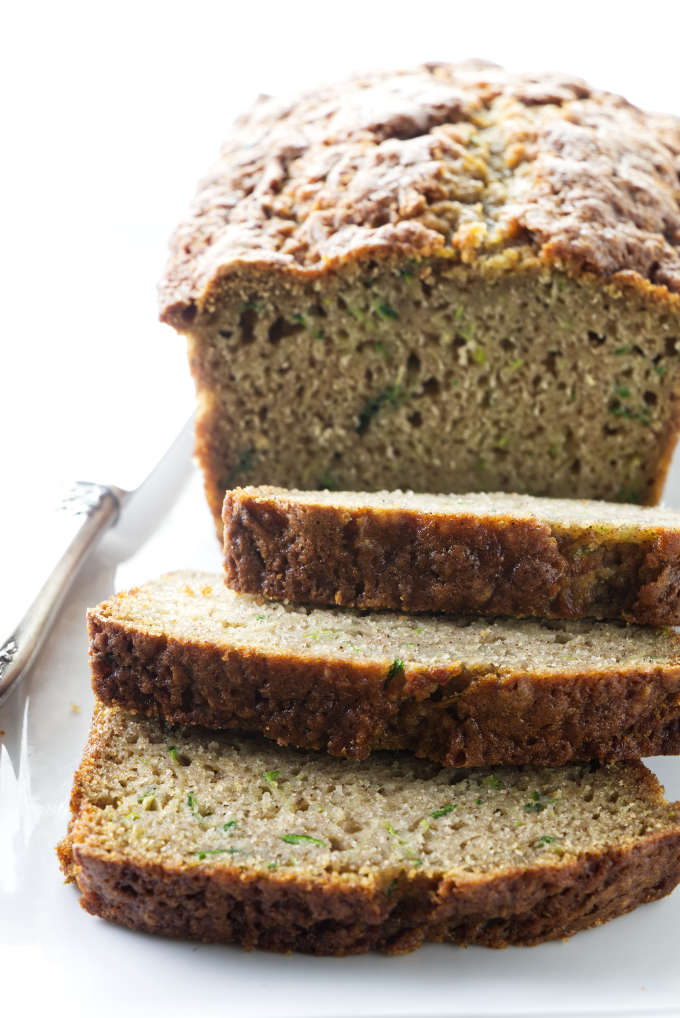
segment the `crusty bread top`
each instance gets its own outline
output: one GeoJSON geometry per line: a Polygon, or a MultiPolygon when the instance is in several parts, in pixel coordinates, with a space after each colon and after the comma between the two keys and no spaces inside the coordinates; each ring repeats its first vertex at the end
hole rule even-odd
{"type": "Polygon", "coordinates": [[[670,629],[625,625],[609,622],[455,618],[382,612],[367,614],[349,609],[315,608],[269,602],[225,588],[222,576],[207,573],[180,571],[119,594],[88,613],[99,625],[118,624],[133,632],[222,649],[224,655],[233,650],[306,660],[349,662],[375,673],[376,682],[384,682],[387,675],[408,681],[424,669],[439,668],[452,673],[496,672],[500,676],[646,673],[680,666],[680,638],[670,629]]]}
{"type": "Polygon", "coordinates": [[[648,837],[679,831],[676,807],[664,801],[659,783],[641,763],[457,770],[401,756],[380,755],[368,763],[342,762],[325,755],[279,748],[273,743],[221,733],[173,728],[114,709],[98,707],[87,753],[74,785],[72,841],[79,849],[110,859],[190,871],[202,867],[269,874],[273,880],[304,879],[323,884],[351,883],[388,888],[393,879],[410,874],[428,874],[463,882],[485,875],[500,875],[524,867],[566,865],[588,853],[615,847],[625,851],[648,837]]]}
{"type": "Polygon", "coordinates": [[[599,536],[622,540],[647,537],[651,533],[680,533],[680,512],[671,509],[584,499],[567,499],[539,497],[498,492],[491,493],[437,494],[391,491],[366,492],[289,489],[267,485],[233,488],[234,497],[242,493],[254,500],[274,501],[284,506],[325,506],[352,511],[372,510],[456,517],[473,517],[493,523],[509,519],[547,524],[552,530],[596,531],[599,536]]]}
{"type": "Polygon", "coordinates": [[[501,271],[532,263],[589,273],[646,289],[658,284],[660,293],[680,292],[680,120],[642,112],[617,96],[592,89],[581,80],[557,74],[512,74],[485,62],[454,65],[437,63],[402,72],[367,74],[287,100],[263,99],[237,123],[212,173],[201,184],[189,215],[176,232],[160,295],[162,318],[186,329],[220,277],[246,265],[304,275],[322,274],[358,256],[375,257],[396,252],[417,257],[437,255],[469,264],[481,259],[501,271]]]}

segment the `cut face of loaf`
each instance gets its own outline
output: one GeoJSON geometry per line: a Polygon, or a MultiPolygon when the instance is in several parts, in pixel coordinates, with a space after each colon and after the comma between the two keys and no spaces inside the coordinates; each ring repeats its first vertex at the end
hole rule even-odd
{"type": "Polygon", "coordinates": [[[680,623],[680,512],[594,501],[549,499],[505,494],[429,495],[406,492],[306,492],[263,486],[227,491],[223,509],[226,582],[235,590],[293,602],[421,612],[427,611],[548,618],[610,618],[655,625],[680,623]]]}
{"type": "Polygon", "coordinates": [[[460,771],[387,755],[363,765],[278,748],[269,743],[202,731],[170,728],[111,709],[99,708],[82,765],[75,778],[69,834],[58,850],[65,874],[79,885],[82,905],[93,914],[148,932],[278,950],[340,955],[376,949],[397,952],[413,950],[425,939],[501,947],[567,936],[669,893],[680,878],[680,825],[675,807],[665,802],[657,781],[641,763],[460,771]]]}
{"type": "Polygon", "coordinates": [[[680,752],[680,641],[674,631],[609,623],[493,620],[316,609],[267,602],[226,589],[221,576],[180,571],[113,598],[88,613],[93,689],[102,701],[170,721],[256,732],[278,742],[361,759],[377,749],[407,749],[423,757],[455,766],[520,763],[562,764],[571,760],[612,759],[680,752]]]}
{"type": "Polygon", "coordinates": [[[557,275],[544,279],[531,273],[490,279],[447,264],[398,262],[349,266],[341,275],[314,281],[264,277],[244,268],[221,287],[220,298],[190,326],[190,359],[198,390],[197,450],[214,516],[219,518],[224,490],[237,484],[268,483],[302,488],[383,489],[406,487],[421,491],[523,491],[538,495],[657,502],[675,440],[680,362],[674,345],[680,336],[680,315],[639,295],[619,295],[557,275]]]}
{"type": "Polygon", "coordinates": [[[190,359],[198,390],[197,449],[216,522],[224,490],[237,484],[266,483],[305,488],[441,491],[498,490],[652,503],[660,496],[678,425],[680,290],[679,121],[643,113],[616,96],[590,89],[584,82],[555,75],[512,75],[495,66],[437,64],[397,73],[367,75],[284,102],[263,101],[238,124],[175,237],[161,292],[161,317],[189,337],[190,359]]]}

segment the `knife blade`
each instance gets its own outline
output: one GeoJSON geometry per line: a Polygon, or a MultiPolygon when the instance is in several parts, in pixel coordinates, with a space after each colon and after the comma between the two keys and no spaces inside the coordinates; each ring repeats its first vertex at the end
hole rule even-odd
{"type": "MultiPolygon", "coordinates": [[[[63,486],[52,511],[44,509],[44,498],[29,498],[23,488],[13,508],[16,526],[12,526],[11,515],[5,525],[5,535],[36,534],[29,557],[19,543],[6,542],[2,550],[4,599],[2,617],[6,627],[0,647],[0,705],[26,674],[48,633],[59,606],[86,558],[103,534],[117,522],[128,503],[147,480],[180,445],[187,446],[187,433],[194,429],[188,386],[181,397],[141,427],[137,424],[135,433],[114,434],[111,452],[99,451],[98,462],[116,470],[121,483],[78,481],[63,486]],[[168,426],[174,416],[174,441],[168,446],[168,426]],[[180,431],[176,431],[178,421],[185,421],[180,431]]],[[[82,441],[82,453],[87,452],[87,441],[82,441]]]]}

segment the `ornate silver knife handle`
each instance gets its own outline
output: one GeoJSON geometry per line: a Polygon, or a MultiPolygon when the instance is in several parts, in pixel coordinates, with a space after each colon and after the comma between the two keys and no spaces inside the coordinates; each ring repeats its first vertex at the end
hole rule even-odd
{"type": "Polygon", "coordinates": [[[74,578],[85,556],[102,533],[117,520],[122,500],[127,493],[120,489],[89,482],[75,482],[66,493],[57,507],[54,522],[54,537],[49,561],[57,563],[14,630],[0,645],[0,704],[27,671],[48,632],[57,609],[74,578]]]}

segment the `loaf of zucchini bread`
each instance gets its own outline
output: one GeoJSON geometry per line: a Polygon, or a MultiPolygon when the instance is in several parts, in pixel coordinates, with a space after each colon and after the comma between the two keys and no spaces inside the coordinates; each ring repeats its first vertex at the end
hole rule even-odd
{"type": "Polygon", "coordinates": [[[403,72],[370,74],[282,101],[266,98],[238,122],[175,236],[160,291],[161,317],[189,338],[189,355],[198,390],[197,452],[217,526],[225,489],[241,483],[268,483],[303,488],[503,491],[653,503],[658,500],[677,434],[680,324],[680,122],[668,116],[645,114],[622,99],[562,75],[511,74],[491,64],[432,64],[403,72]]]}
{"type": "Polygon", "coordinates": [[[411,951],[427,940],[500,947],[568,936],[668,894],[680,880],[680,805],[666,802],[656,779],[640,762],[463,771],[389,755],[361,764],[279,748],[270,743],[195,729],[178,729],[99,706],[83,761],[75,777],[69,831],[59,850],[63,871],[79,887],[83,907],[93,914],[147,932],[277,950],[342,955],[377,949],[394,953],[411,951]]]}
{"type": "Polygon", "coordinates": [[[88,613],[93,689],[101,701],[169,721],[258,733],[278,742],[362,760],[376,749],[403,749],[448,765],[465,766],[530,763],[557,764],[594,758],[611,760],[680,752],[680,638],[672,630],[601,622],[458,618],[354,611],[270,603],[226,588],[220,575],[180,571],[116,596],[88,613]]]}
{"type": "Polygon", "coordinates": [[[609,618],[656,625],[680,623],[680,511],[586,500],[551,499],[495,493],[449,495],[415,494],[411,492],[307,492],[263,486],[227,490],[223,510],[226,581],[234,589],[274,599],[372,609],[557,618],[609,618]]]}

